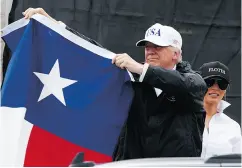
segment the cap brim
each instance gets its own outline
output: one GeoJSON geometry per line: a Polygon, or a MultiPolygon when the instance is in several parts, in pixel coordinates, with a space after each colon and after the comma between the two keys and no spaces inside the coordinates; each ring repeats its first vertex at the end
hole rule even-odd
{"type": "Polygon", "coordinates": [[[144,39],[140,40],[136,43],[137,48],[138,47],[145,46],[145,45],[148,41],[144,39]]]}
{"type": "Polygon", "coordinates": [[[159,42],[154,41],[156,40],[143,39],[141,40],[139,40],[136,44],[137,47],[141,47],[146,45],[147,42],[149,42],[159,46],[170,46],[167,44],[162,44],[159,42]]]}

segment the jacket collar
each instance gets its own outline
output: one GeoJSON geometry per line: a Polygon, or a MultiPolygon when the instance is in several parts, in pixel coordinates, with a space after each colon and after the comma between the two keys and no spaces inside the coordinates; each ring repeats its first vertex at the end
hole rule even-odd
{"type": "Polygon", "coordinates": [[[190,62],[184,61],[180,62],[176,65],[176,70],[180,72],[185,73],[192,72],[191,65],[188,63],[190,62]]]}
{"type": "Polygon", "coordinates": [[[222,100],[221,100],[218,105],[217,108],[217,112],[219,113],[223,113],[224,109],[225,109],[229,106],[232,105],[226,101],[222,100]]]}

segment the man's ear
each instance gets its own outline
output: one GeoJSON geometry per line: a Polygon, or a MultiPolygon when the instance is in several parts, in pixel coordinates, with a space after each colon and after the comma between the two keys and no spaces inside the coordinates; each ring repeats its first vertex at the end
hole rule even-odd
{"type": "Polygon", "coordinates": [[[176,60],[176,63],[180,62],[180,52],[178,51],[174,51],[173,59],[176,60]]]}

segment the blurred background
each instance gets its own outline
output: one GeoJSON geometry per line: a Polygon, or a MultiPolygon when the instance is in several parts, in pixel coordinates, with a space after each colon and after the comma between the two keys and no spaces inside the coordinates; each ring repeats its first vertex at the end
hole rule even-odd
{"type": "MultiPolygon", "coordinates": [[[[70,27],[87,36],[92,38],[100,43],[106,48],[116,53],[128,53],[136,60],[142,62],[144,59],[144,52],[143,48],[136,48],[135,43],[144,37],[144,33],[148,27],[157,22],[166,25],[172,26],[181,33],[183,40],[183,59],[190,62],[194,70],[197,70],[203,63],[217,60],[223,63],[229,67],[232,83],[225,99],[232,104],[232,105],[224,111],[229,116],[241,125],[241,0],[1,0],[1,28],[23,17],[22,12],[31,7],[42,7],[49,14],[56,19],[62,21],[70,27]]],[[[11,52],[6,48],[1,40],[1,81],[4,77],[8,63],[11,58],[11,52]]]]}

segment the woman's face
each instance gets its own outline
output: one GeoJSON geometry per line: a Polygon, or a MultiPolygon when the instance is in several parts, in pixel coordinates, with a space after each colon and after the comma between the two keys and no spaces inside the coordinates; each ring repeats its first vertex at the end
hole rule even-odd
{"type": "Polygon", "coordinates": [[[208,87],[208,90],[204,98],[204,102],[210,104],[217,104],[221,101],[224,96],[225,95],[228,84],[226,80],[219,78],[208,78],[210,79],[206,79],[205,81],[208,87]]]}

